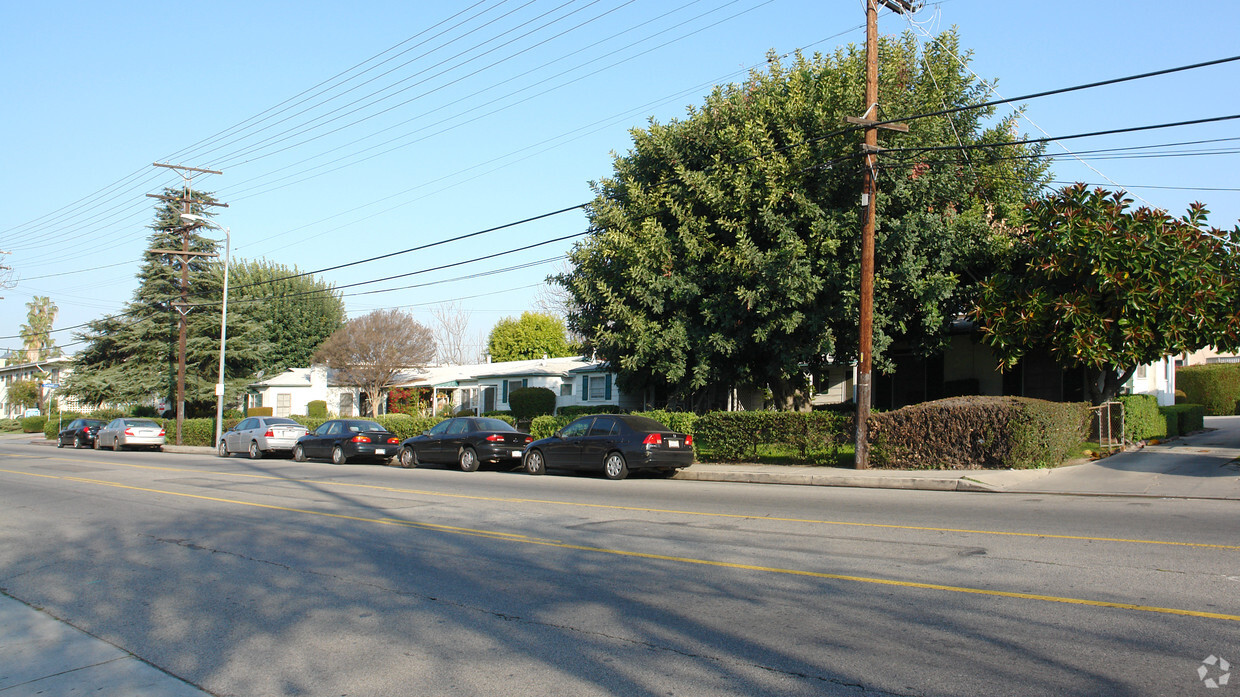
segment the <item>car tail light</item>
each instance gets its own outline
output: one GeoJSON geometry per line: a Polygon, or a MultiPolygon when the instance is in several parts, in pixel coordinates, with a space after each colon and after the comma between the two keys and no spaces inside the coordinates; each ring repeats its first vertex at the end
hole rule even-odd
{"type": "Polygon", "coordinates": [[[135,435],[132,430],[132,428],[126,428],[125,432],[124,430],[124,435],[130,436],[134,436],[135,435]]]}
{"type": "Polygon", "coordinates": [[[161,427],[160,431],[158,435],[158,436],[163,437],[167,434],[165,429],[161,427]]]}
{"type": "Polygon", "coordinates": [[[89,435],[90,433],[90,427],[84,427],[81,432],[85,435],[89,435]]]}
{"type": "Polygon", "coordinates": [[[496,434],[490,434],[484,439],[490,442],[503,441],[503,436],[496,434]]]}
{"type": "Polygon", "coordinates": [[[391,437],[387,439],[387,443],[390,444],[398,444],[402,441],[397,437],[391,437]]]}
{"type": "Polygon", "coordinates": [[[524,440],[525,443],[531,443],[533,440],[532,436],[526,436],[524,440]]]}
{"type": "Polygon", "coordinates": [[[652,433],[647,435],[643,441],[643,445],[661,445],[663,441],[662,435],[659,433],[652,433]]]}
{"type": "Polygon", "coordinates": [[[687,434],[684,439],[684,441],[687,446],[691,446],[693,443],[693,437],[691,434],[687,434]]]}
{"type": "Polygon", "coordinates": [[[372,440],[367,436],[359,434],[353,437],[350,441],[357,443],[368,443],[372,440]]]}
{"type": "Polygon", "coordinates": [[[274,437],[274,433],[272,429],[269,429],[265,432],[264,437],[270,438],[274,437]]]}

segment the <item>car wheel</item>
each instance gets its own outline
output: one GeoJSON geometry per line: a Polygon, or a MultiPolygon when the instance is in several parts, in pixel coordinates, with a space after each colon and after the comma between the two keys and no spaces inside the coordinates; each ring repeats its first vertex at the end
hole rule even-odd
{"type": "Polygon", "coordinates": [[[405,446],[399,451],[398,459],[400,466],[404,468],[414,468],[419,464],[416,452],[410,446],[405,446]]]}
{"type": "Polygon", "coordinates": [[[122,446],[120,442],[119,437],[113,439],[112,446],[113,452],[119,452],[123,450],[122,446]]]}
{"type": "Polygon", "coordinates": [[[336,445],[333,449],[331,455],[331,460],[333,464],[340,465],[346,464],[347,460],[342,448],[340,445],[336,445]]]}
{"type": "Polygon", "coordinates": [[[80,449],[84,447],[84,446],[81,440],[80,436],[75,436],[74,443],[74,449],[80,449]]]}
{"type": "Polygon", "coordinates": [[[100,441],[98,437],[97,436],[93,444],[93,448],[94,450],[98,450],[102,447],[100,445],[100,441]]]}
{"type": "Polygon", "coordinates": [[[64,441],[58,436],[57,444],[56,448],[63,448],[64,446],[64,441]]]}
{"type": "Polygon", "coordinates": [[[248,452],[249,458],[255,460],[261,459],[263,456],[263,452],[258,446],[257,441],[252,441],[249,447],[248,452]]]}
{"type": "Polygon", "coordinates": [[[292,457],[294,461],[299,462],[306,462],[307,460],[303,447],[299,444],[295,445],[292,453],[292,457]]]}
{"type": "Polygon", "coordinates": [[[218,445],[217,450],[217,455],[220,457],[226,458],[230,456],[225,440],[221,439],[218,445]]]}
{"type": "Polygon", "coordinates": [[[604,462],[604,473],[607,478],[613,480],[620,480],[625,478],[628,474],[628,470],[626,462],[622,454],[618,452],[612,452],[606,458],[604,462]]]}
{"type": "Polygon", "coordinates": [[[533,475],[540,475],[544,474],[546,470],[545,463],[542,453],[538,450],[532,450],[525,454],[524,463],[524,468],[527,473],[533,475]]]}
{"type": "Polygon", "coordinates": [[[465,472],[473,472],[479,470],[480,462],[476,453],[472,447],[464,447],[461,451],[458,458],[458,462],[461,470],[465,472]]]}

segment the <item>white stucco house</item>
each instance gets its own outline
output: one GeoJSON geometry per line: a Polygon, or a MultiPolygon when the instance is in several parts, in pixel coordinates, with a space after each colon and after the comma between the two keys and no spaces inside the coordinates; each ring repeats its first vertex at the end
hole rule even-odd
{"type": "Polygon", "coordinates": [[[58,394],[53,385],[57,385],[72,372],[72,357],[58,357],[39,361],[12,360],[0,358],[0,418],[22,418],[25,406],[10,403],[8,399],[8,389],[14,382],[25,381],[34,381],[44,385],[44,400],[50,395],[55,397],[60,407],[65,410],[90,411],[90,407],[84,408],[74,400],[58,394]]]}
{"type": "MultiPolygon", "coordinates": [[[[472,409],[477,413],[509,410],[508,395],[518,387],[544,387],[552,390],[557,396],[557,407],[588,405],[612,405],[626,410],[642,408],[642,400],[623,393],[616,384],[615,375],[606,363],[583,357],[567,357],[453,366],[434,366],[400,373],[390,383],[387,389],[416,390],[427,394],[437,410],[450,403],[456,410],[472,409]]],[[[288,370],[277,376],[250,384],[245,407],[272,407],[274,415],[306,414],[309,401],[324,400],[330,413],[342,416],[354,416],[367,413],[364,392],[357,386],[339,384],[334,378],[334,372],[322,365],[288,370]]],[[[379,413],[386,412],[386,398],[380,406],[379,413]]]]}

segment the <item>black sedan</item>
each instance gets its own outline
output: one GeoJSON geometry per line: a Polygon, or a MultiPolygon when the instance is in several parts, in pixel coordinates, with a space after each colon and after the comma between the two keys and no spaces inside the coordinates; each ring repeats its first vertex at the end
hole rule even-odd
{"type": "Polygon", "coordinates": [[[693,464],[692,435],[676,433],[658,421],[642,416],[605,414],[579,418],[549,438],[537,440],[527,446],[523,461],[524,469],[531,474],[542,474],[549,468],[582,469],[601,469],[606,477],[613,480],[624,479],[632,469],[654,469],[666,474],[672,474],[678,469],[693,464]]]}
{"type": "Polygon", "coordinates": [[[524,449],[533,439],[531,435],[518,431],[504,420],[482,417],[458,417],[444,420],[422,434],[405,440],[401,445],[399,460],[403,467],[409,468],[424,462],[433,463],[457,464],[463,472],[475,472],[482,462],[509,464],[513,468],[520,466],[524,449]]]}
{"type": "Polygon", "coordinates": [[[98,430],[107,422],[97,419],[79,418],[73,420],[59,432],[58,437],[57,447],[62,448],[68,445],[78,448],[91,447],[94,443],[98,430]]]}
{"type": "Polygon", "coordinates": [[[400,444],[400,439],[375,421],[355,419],[334,419],[323,423],[313,432],[300,437],[292,448],[293,459],[299,463],[311,458],[330,458],[333,463],[340,465],[355,457],[373,460],[386,460],[396,455],[400,444]]]}

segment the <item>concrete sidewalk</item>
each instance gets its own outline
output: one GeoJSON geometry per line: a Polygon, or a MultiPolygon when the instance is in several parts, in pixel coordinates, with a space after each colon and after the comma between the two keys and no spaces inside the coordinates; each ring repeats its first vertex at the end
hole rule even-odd
{"type": "Polygon", "coordinates": [[[925,490],[1176,498],[1240,499],[1240,416],[1206,417],[1206,431],[1095,460],[1047,469],[1017,470],[886,470],[882,469],[856,470],[842,468],[748,464],[696,464],[677,474],[676,479],[925,490]]]}
{"type": "Polygon", "coordinates": [[[198,697],[210,694],[145,662],[128,652],[0,592],[0,687],[0,691],[5,697],[91,695],[99,697],[198,697]]]}

